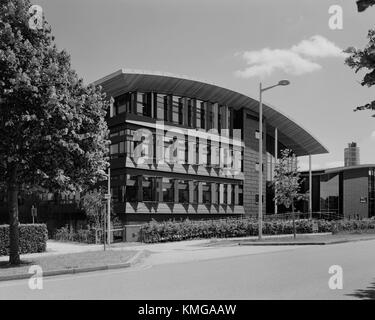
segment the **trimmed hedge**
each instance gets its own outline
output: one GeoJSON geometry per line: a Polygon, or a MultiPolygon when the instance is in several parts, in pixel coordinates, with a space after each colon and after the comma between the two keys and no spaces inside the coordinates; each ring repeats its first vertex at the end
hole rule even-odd
{"type": "MultiPolygon", "coordinates": [[[[171,221],[159,222],[152,221],[141,226],[140,231],[140,240],[146,243],[152,243],[204,238],[226,238],[235,237],[254,236],[258,235],[258,223],[252,219],[228,219],[224,220],[214,220],[196,221],[186,220],[182,222],[171,221]]],[[[289,221],[277,220],[278,221],[263,222],[263,234],[267,235],[288,234],[293,234],[293,222],[289,221]]],[[[313,226],[310,220],[304,219],[302,220],[296,220],[296,229],[297,233],[313,233],[313,226]]],[[[317,220],[318,232],[332,232],[332,226],[329,221],[317,220]]]]}
{"type": "MultiPolygon", "coordinates": [[[[19,244],[20,254],[42,252],[46,251],[48,237],[48,233],[47,228],[45,224],[19,224],[19,244]]],[[[9,225],[0,225],[0,256],[9,255],[9,225]]]]}
{"type": "Polygon", "coordinates": [[[363,219],[361,220],[341,220],[333,222],[332,229],[333,233],[352,232],[374,232],[375,230],[375,219],[363,219]]]}

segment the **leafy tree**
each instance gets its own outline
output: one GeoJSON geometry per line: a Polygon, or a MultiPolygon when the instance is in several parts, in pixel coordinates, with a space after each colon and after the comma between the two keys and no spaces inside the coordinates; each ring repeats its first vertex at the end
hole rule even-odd
{"type": "Polygon", "coordinates": [[[288,149],[284,149],[281,154],[281,157],[275,167],[274,181],[275,195],[274,200],[278,204],[284,205],[287,209],[292,208],[293,228],[294,238],[296,237],[295,214],[294,215],[295,206],[294,205],[296,201],[304,199],[306,196],[303,194],[299,193],[301,180],[296,163],[296,156],[288,149]]]}
{"type": "Polygon", "coordinates": [[[0,2],[0,180],[5,184],[8,196],[8,204],[10,231],[10,251],[9,260],[11,264],[20,264],[18,241],[18,193],[23,186],[37,186],[54,190],[67,190],[72,191],[81,190],[105,177],[105,170],[108,165],[108,128],[104,117],[109,104],[100,87],[86,86],[71,67],[70,58],[67,52],[58,50],[54,42],[50,27],[44,18],[39,29],[31,29],[28,22],[31,14],[27,12],[32,4],[27,0],[5,0],[0,2]]]}
{"type": "Polygon", "coordinates": [[[357,3],[357,6],[358,12],[362,12],[366,10],[369,7],[375,5],[375,0],[359,0],[355,3],[357,3]]]}
{"type": "MultiPolygon", "coordinates": [[[[361,85],[369,87],[373,86],[375,83],[375,29],[369,29],[367,37],[369,42],[364,49],[357,49],[353,47],[349,47],[344,51],[350,55],[346,58],[345,62],[350,68],[354,69],[355,73],[359,72],[360,70],[365,69],[368,71],[365,75],[361,82],[361,85]]],[[[375,0],[361,0],[357,1],[358,11],[360,12],[364,11],[371,6],[375,4],[375,0]]],[[[356,107],[353,111],[368,110],[375,110],[375,100],[364,105],[356,107]]]]}
{"type": "MultiPolygon", "coordinates": [[[[103,204],[104,196],[108,191],[104,188],[99,188],[99,190],[95,189],[94,190],[90,190],[84,193],[81,199],[80,206],[84,211],[86,215],[88,224],[89,227],[100,228],[103,226],[103,210],[105,210],[104,217],[107,217],[107,200],[103,204]]],[[[114,214],[113,201],[111,201],[111,222],[116,223],[118,220],[117,216],[114,214]]]]}

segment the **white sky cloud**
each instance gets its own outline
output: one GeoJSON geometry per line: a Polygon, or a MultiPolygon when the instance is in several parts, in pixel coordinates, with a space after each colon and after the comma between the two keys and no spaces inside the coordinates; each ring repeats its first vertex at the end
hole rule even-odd
{"type": "Polygon", "coordinates": [[[345,57],[345,53],[337,45],[325,38],[319,35],[316,35],[307,40],[303,40],[297,44],[288,49],[272,49],[266,48],[256,51],[246,51],[240,54],[240,55],[245,61],[248,67],[243,70],[239,70],[234,73],[237,77],[248,78],[256,76],[266,76],[271,74],[277,70],[281,70],[288,74],[295,75],[300,75],[313,72],[323,68],[315,60],[323,58],[336,57],[345,57]]]}

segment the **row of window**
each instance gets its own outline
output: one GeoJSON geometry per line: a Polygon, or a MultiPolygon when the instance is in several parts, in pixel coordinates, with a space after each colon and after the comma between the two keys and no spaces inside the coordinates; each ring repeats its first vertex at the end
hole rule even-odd
{"type": "Polygon", "coordinates": [[[129,113],[148,117],[194,128],[208,129],[216,129],[220,132],[221,129],[233,129],[233,116],[234,112],[233,108],[215,103],[167,94],[151,93],[129,92],[115,97],[113,106],[111,108],[110,116],[115,116],[124,113],[129,113]]]}
{"type": "Polygon", "coordinates": [[[110,149],[111,159],[115,158],[128,156],[133,159],[148,163],[153,163],[156,158],[159,163],[163,160],[168,163],[194,164],[199,165],[215,166],[225,168],[232,168],[241,172],[242,170],[242,148],[234,145],[198,138],[190,138],[186,135],[171,137],[153,134],[149,133],[144,135],[138,130],[125,129],[121,130],[124,135],[124,141],[119,141],[111,145],[110,149]]]}
{"type": "Polygon", "coordinates": [[[171,178],[151,176],[142,176],[126,175],[126,182],[122,185],[112,188],[112,195],[115,202],[138,202],[147,201],[171,203],[211,204],[243,205],[243,186],[236,184],[214,183],[204,181],[171,179],[171,178]]]}

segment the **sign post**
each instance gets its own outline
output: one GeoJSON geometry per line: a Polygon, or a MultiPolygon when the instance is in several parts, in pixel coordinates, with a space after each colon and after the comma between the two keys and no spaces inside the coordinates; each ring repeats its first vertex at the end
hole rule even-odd
{"type": "Polygon", "coordinates": [[[37,209],[33,204],[31,208],[32,221],[33,225],[35,223],[35,219],[37,216],[37,209]]]}

